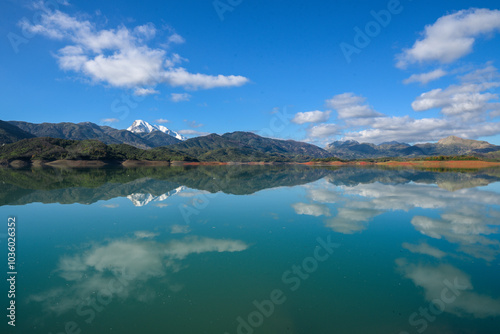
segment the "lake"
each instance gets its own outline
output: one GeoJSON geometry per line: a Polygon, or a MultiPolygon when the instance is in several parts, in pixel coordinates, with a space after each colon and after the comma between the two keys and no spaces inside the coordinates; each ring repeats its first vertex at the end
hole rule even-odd
{"type": "MultiPolygon", "coordinates": [[[[2,333],[393,333],[498,333],[500,326],[500,169],[464,170],[421,170],[343,167],[267,166],[239,166],[71,169],[0,169],[0,213],[6,227],[0,232],[0,242],[6,249],[8,217],[15,218],[16,248],[15,298],[4,296],[4,313],[10,300],[15,300],[15,327],[7,325],[8,318],[3,315],[2,333]]],[[[10,291],[8,282],[4,281],[4,292],[10,291]]]]}

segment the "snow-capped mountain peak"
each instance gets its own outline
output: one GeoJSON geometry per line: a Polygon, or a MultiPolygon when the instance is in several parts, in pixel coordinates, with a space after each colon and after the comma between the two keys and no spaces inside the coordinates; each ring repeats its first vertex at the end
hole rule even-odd
{"type": "Polygon", "coordinates": [[[133,123],[127,130],[132,132],[135,133],[149,133],[154,131],[158,129],[156,129],[150,124],[149,123],[142,120],[135,120],[133,123]]]}
{"type": "Polygon", "coordinates": [[[171,130],[164,126],[160,125],[153,125],[145,121],[141,120],[135,120],[133,123],[127,130],[132,132],[135,133],[150,133],[154,131],[160,131],[164,133],[174,137],[180,140],[186,140],[187,138],[172,130],[171,130]]]}

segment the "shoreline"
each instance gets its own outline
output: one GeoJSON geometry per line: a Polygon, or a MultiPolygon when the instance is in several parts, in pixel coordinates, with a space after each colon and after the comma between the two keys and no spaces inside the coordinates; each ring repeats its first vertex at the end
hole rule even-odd
{"type": "Polygon", "coordinates": [[[37,167],[45,167],[86,168],[98,168],[106,166],[140,167],[161,166],[225,166],[248,165],[300,165],[321,167],[338,166],[379,166],[396,167],[419,168],[435,168],[458,169],[477,169],[500,166],[500,162],[491,162],[476,160],[436,161],[408,161],[404,162],[398,161],[376,162],[357,161],[349,162],[334,161],[330,162],[232,162],[198,162],[176,161],[158,161],[136,160],[114,161],[88,160],[66,160],[44,161],[37,160],[28,162],[21,160],[14,160],[12,161],[0,161],[0,167],[14,168],[37,167]]]}

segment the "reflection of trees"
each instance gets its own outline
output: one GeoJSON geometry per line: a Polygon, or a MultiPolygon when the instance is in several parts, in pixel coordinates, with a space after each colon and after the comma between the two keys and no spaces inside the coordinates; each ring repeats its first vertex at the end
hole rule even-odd
{"type": "Polygon", "coordinates": [[[0,205],[20,205],[34,202],[51,203],[78,203],[89,204],[101,200],[107,200],[117,197],[124,197],[135,194],[150,194],[155,197],[165,194],[181,186],[212,192],[221,192],[240,195],[253,193],[264,189],[283,186],[295,186],[315,181],[327,175],[329,171],[322,169],[316,169],[305,166],[255,166],[241,165],[239,166],[221,166],[134,168],[72,169],[58,169],[50,168],[26,170],[0,169],[0,182],[4,183],[0,192],[0,205]]]}
{"type": "Polygon", "coordinates": [[[405,184],[411,182],[425,184],[436,184],[440,187],[452,191],[488,184],[500,180],[500,171],[496,169],[486,169],[467,173],[423,171],[404,169],[341,167],[313,167],[298,165],[262,166],[236,165],[232,166],[163,167],[68,169],[47,168],[17,169],[0,168],[0,181],[2,185],[0,192],[0,205],[20,205],[34,202],[51,203],[78,203],[89,204],[101,200],[107,200],[117,197],[126,197],[130,195],[148,195],[158,197],[168,193],[181,186],[212,192],[221,192],[239,195],[250,194],[264,189],[283,186],[295,186],[309,183],[325,177],[333,184],[338,185],[353,186],[378,182],[385,184],[405,184]]]}

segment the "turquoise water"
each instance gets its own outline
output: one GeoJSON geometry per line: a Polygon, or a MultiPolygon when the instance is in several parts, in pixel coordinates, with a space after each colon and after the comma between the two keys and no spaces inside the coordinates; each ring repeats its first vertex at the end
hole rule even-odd
{"type": "MultiPolygon", "coordinates": [[[[0,242],[5,250],[8,217],[16,217],[16,327],[7,325],[8,318],[3,315],[2,333],[383,333],[498,333],[500,326],[500,238],[498,232],[500,221],[500,171],[495,169],[465,172],[398,170],[367,168],[317,168],[297,166],[219,166],[221,167],[109,169],[69,169],[1,170],[0,215],[4,221],[0,242]]],[[[4,295],[5,314],[10,300],[4,295]]],[[[4,280],[4,292],[10,290],[4,280]]]]}

